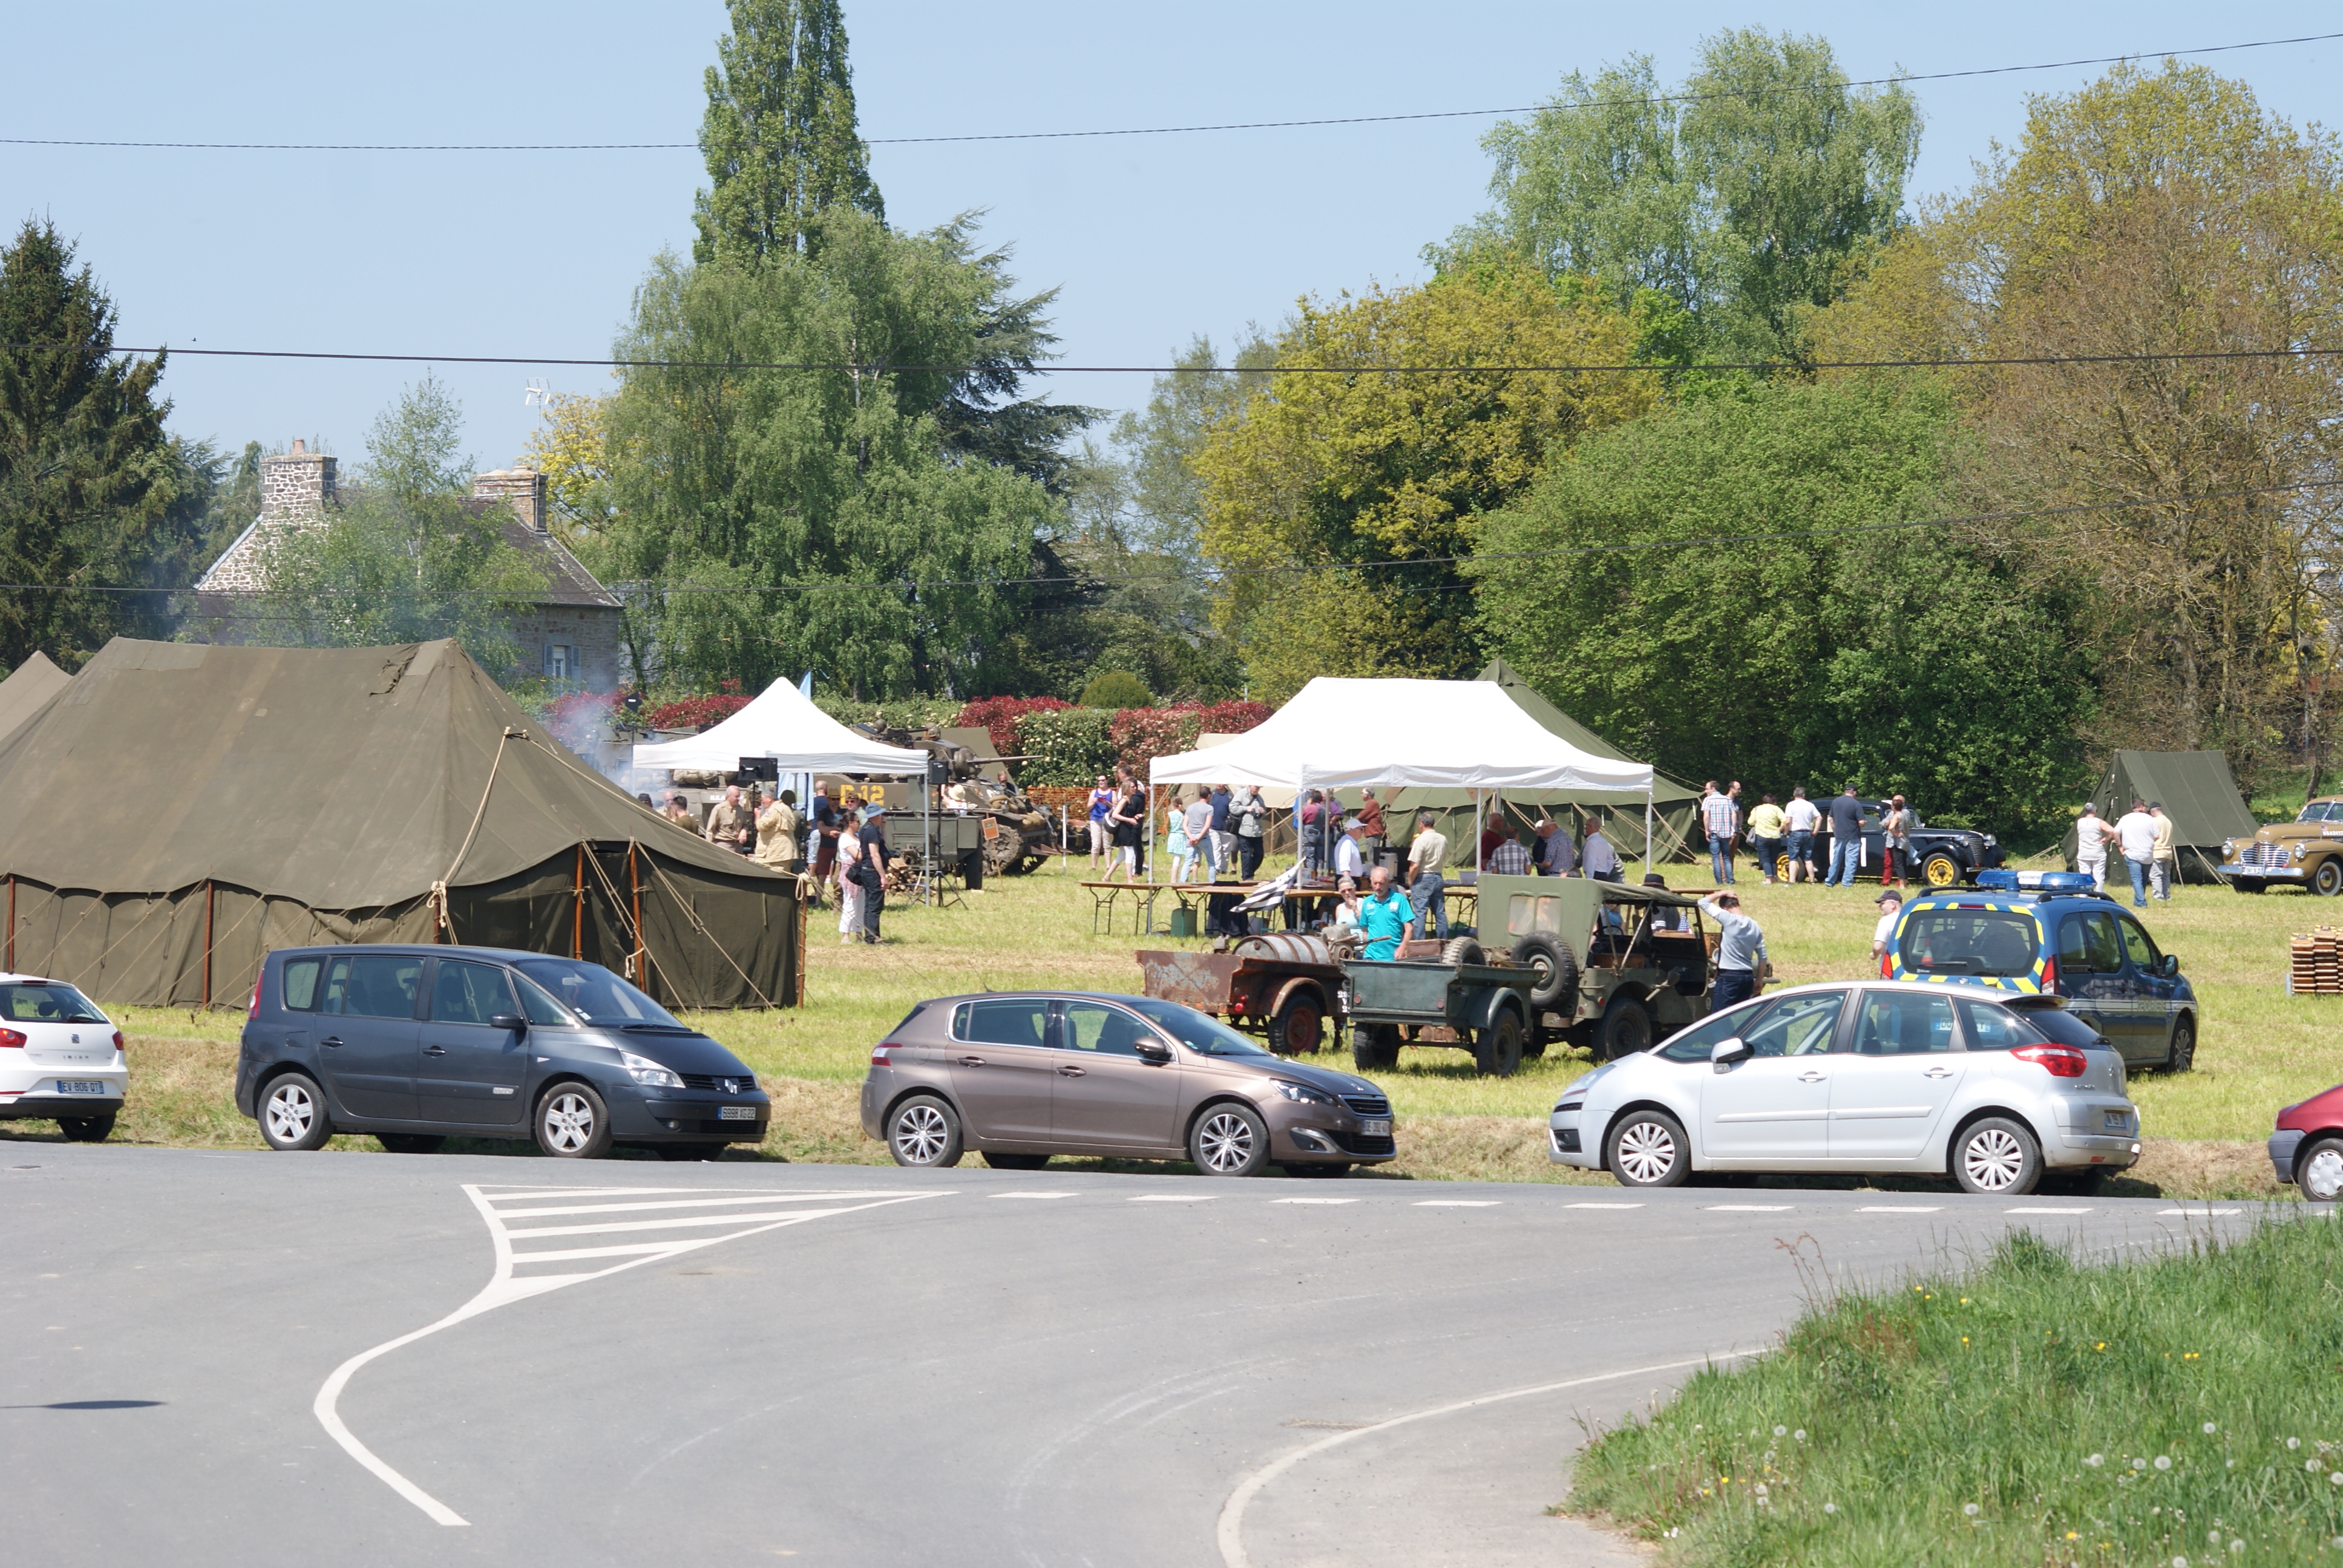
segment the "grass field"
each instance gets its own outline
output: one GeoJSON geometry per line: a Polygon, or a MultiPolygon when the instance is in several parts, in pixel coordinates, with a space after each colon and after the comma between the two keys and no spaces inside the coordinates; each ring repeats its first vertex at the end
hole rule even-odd
{"type": "Polygon", "coordinates": [[[2274,1221],[2230,1246],[2207,1243],[2152,1261],[2083,1267],[2026,1232],[2013,1233],[1981,1268],[1815,1302],[1774,1353],[1731,1370],[1703,1371],[1655,1415],[1603,1434],[1575,1459],[1570,1506],[1659,1543],[1670,1564],[1867,1568],[1887,1563],[1966,1567],[2327,1562],[2343,1538],[2343,1449],[2328,1387],[2343,1350],[2343,1324],[2330,1309],[2343,1244],[2334,1223],[2274,1221]]]}
{"type": "MultiPolygon", "coordinates": [[[[1201,945],[1131,935],[1127,903],[1117,935],[1095,935],[1081,865],[995,882],[960,910],[890,910],[884,946],[839,945],[834,915],[815,911],[804,1009],[699,1015],[695,1020],[751,1064],[778,1099],[775,1130],[759,1153],[801,1161],[882,1161],[884,1150],[860,1137],[853,1100],[871,1045],[923,996],[1036,985],[1127,991],[1137,988],[1136,947],[1201,945]]],[[[2164,1192],[2224,1196],[2277,1192],[2258,1150],[2277,1108],[2343,1079],[2343,999],[2287,996],[2287,936],[2343,912],[2289,891],[2247,898],[2217,887],[2184,887],[2146,918],[2161,946],[2177,954],[2204,1006],[2196,1071],[2172,1080],[2147,1073],[2132,1080],[2151,1151],[2135,1176],[2164,1192]]],[[[1590,1065],[1576,1053],[1554,1052],[1506,1081],[1476,1078],[1461,1050],[1408,1050],[1397,1070],[1380,1074],[1399,1114],[1402,1159],[1383,1172],[1427,1179],[1586,1180],[1545,1164],[1542,1122],[1559,1089],[1590,1065]]],[[[228,1101],[239,1012],[113,1009],[132,1040],[133,1098],[116,1137],[167,1144],[256,1146],[256,1134],[228,1101]]],[[[1785,982],[1855,977],[1866,971],[1875,890],[1761,886],[1744,867],[1744,908],[1765,928],[1779,978],[1785,982]]],[[[47,1135],[47,1123],[0,1124],[0,1137],[47,1135]]],[[[1694,867],[1674,867],[1671,880],[1689,887],[1694,867]]]]}

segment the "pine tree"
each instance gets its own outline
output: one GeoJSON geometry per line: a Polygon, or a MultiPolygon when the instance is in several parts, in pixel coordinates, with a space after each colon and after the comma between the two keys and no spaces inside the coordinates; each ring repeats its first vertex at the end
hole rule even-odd
{"type": "Polygon", "coordinates": [[[837,0],[730,0],[731,33],[719,44],[719,65],[706,72],[708,104],[699,141],[713,186],[696,199],[695,261],[757,262],[779,253],[808,250],[813,216],[840,202],[883,220],[883,204],[868,171],[867,149],[858,133],[844,25],[837,0]]]}

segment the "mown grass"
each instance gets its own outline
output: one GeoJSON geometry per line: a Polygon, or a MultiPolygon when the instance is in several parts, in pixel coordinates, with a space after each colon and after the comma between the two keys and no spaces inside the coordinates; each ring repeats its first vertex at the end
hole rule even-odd
{"type": "MultiPolygon", "coordinates": [[[[919,999],[952,992],[1031,986],[1132,991],[1139,984],[1135,949],[1204,945],[1131,933],[1128,901],[1114,934],[1094,933],[1081,866],[997,881],[954,910],[890,909],[884,946],[840,945],[834,911],[814,911],[804,1009],[701,1014],[694,1020],[741,1055],[781,1101],[773,1133],[759,1151],[769,1157],[850,1162],[884,1161],[884,1151],[860,1136],[853,1099],[870,1048],[919,999]]],[[[2179,1078],[2136,1075],[2131,1091],[2143,1108],[2150,1151],[2129,1191],[2230,1197],[2278,1192],[2257,1152],[2275,1109],[2343,1079],[2343,999],[2285,995],[2288,934],[2343,912],[2290,892],[2247,898],[2217,887],[2184,887],[2146,919],[2198,989],[2205,1015],[2196,1071],[2179,1078]]],[[[1477,1078],[1463,1050],[1432,1048],[1406,1050],[1398,1068],[1378,1074],[1399,1112],[1402,1159],[1386,1172],[1423,1178],[1581,1181],[1544,1162],[1540,1126],[1560,1089],[1591,1065],[1581,1053],[1557,1050],[1509,1080],[1477,1078]]],[[[228,1104],[238,1012],[114,1008],[132,1040],[133,1094],[118,1135],[157,1143],[256,1146],[252,1128],[228,1104]]],[[[1764,887],[1744,865],[1738,890],[1764,928],[1782,981],[1843,979],[1866,974],[1875,888],[1764,887]]],[[[1693,887],[1694,867],[1667,869],[1678,887],[1693,887]]]]}
{"type": "Polygon", "coordinates": [[[1575,1460],[1569,1510],[1600,1515],[1661,1547],[1669,1564],[1871,1568],[1878,1564],[2268,1564],[2325,1561],[2343,1534],[2343,1429],[2330,1389],[2343,1353],[2343,1319],[2332,1310],[2343,1254],[2336,1225],[2316,1218],[2268,1222],[2233,1244],[2207,1240],[2151,1261],[2083,1266],[2026,1231],[2011,1234],[1979,1268],[1815,1302],[1770,1355],[1733,1368],[1704,1370],[1661,1412],[1602,1434],[1575,1460]]]}

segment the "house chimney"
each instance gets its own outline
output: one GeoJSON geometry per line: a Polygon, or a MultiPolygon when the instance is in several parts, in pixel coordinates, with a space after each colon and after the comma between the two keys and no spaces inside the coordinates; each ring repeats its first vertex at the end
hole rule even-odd
{"type": "Polygon", "coordinates": [[[337,461],[334,457],[307,451],[303,440],[296,438],[289,452],[264,456],[261,460],[262,521],[322,520],[327,507],[335,501],[337,494],[337,461]]]}
{"type": "Polygon", "coordinates": [[[505,501],[531,532],[543,536],[548,529],[547,476],[540,471],[522,468],[493,471],[476,476],[472,497],[476,498],[505,501]]]}

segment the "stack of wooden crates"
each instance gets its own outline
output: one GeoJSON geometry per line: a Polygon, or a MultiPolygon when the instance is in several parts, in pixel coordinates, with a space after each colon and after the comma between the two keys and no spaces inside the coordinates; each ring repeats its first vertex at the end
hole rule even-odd
{"type": "Polygon", "coordinates": [[[2343,930],[2323,925],[2308,933],[2298,933],[2291,938],[2288,991],[2293,994],[2343,994],[2343,930]]]}

